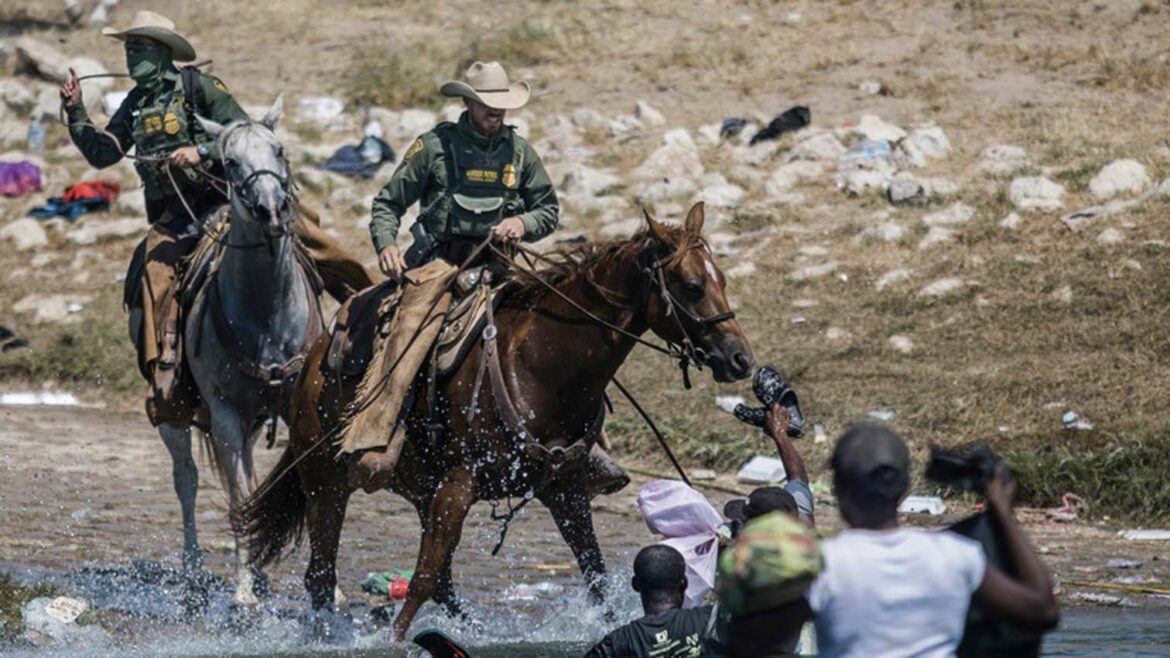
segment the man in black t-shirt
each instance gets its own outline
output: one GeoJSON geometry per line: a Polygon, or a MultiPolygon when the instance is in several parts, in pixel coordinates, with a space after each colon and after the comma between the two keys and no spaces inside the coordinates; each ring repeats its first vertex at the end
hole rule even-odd
{"type": "Polygon", "coordinates": [[[641,596],[644,616],[611,632],[586,654],[586,658],[690,658],[723,653],[727,619],[712,605],[688,609],[682,609],[687,583],[684,558],[677,550],[665,545],[654,545],[641,549],[635,559],[632,586],[641,596]]]}

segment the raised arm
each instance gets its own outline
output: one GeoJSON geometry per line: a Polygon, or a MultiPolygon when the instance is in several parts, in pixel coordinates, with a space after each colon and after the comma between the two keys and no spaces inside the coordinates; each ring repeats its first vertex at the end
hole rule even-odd
{"type": "Polygon", "coordinates": [[[1019,572],[1019,577],[1014,579],[993,565],[988,564],[984,577],[974,597],[991,616],[1022,627],[1043,630],[1054,628],[1059,621],[1059,608],[1053,590],[1050,574],[1033,548],[1015,517],[1013,507],[1016,484],[1002,464],[987,487],[987,498],[992,515],[1002,531],[1004,544],[1019,572]]]}
{"type": "Polygon", "coordinates": [[[808,484],[808,477],[804,461],[787,433],[790,417],[788,410],[777,403],[768,408],[765,420],[765,432],[774,442],[788,478],[785,488],[796,500],[800,518],[815,527],[815,521],[812,494],[808,484]]]}

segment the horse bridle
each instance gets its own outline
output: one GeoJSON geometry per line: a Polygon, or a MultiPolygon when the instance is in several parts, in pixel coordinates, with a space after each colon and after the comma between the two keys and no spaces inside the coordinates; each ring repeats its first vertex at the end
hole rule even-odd
{"type": "MultiPolygon", "coordinates": [[[[276,179],[280,188],[290,200],[296,196],[288,173],[289,169],[286,157],[280,153],[279,159],[285,174],[269,169],[255,169],[238,181],[236,169],[225,157],[224,162],[229,203],[233,195],[237,197],[248,212],[249,218],[254,220],[259,206],[255,196],[254,182],[265,175],[276,179]]],[[[287,238],[293,235],[290,224],[278,223],[275,231],[266,231],[269,241],[240,245],[228,245],[237,248],[256,248],[269,245],[272,238],[287,238]]],[[[226,136],[231,133],[225,133],[221,138],[221,143],[226,143],[226,136]]]]}
{"type": "MultiPolygon", "coordinates": [[[[685,319],[706,331],[716,324],[736,318],[736,313],[731,310],[705,317],[700,317],[683,305],[666,284],[664,265],[681,258],[681,254],[676,253],[650,262],[642,271],[649,277],[653,285],[657,285],[660,298],[666,306],[666,315],[674,319],[675,324],[682,338],[679,344],[668,340],[667,343],[682,372],[684,387],[689,390],[691,386],[688,368],[691,364],[700,369],[709,363],[709,355],[700,347],[696,345],[683,320],[685,319]]],[[[695,241],[686,247],[683,253],[699,248],[704,248],[702,242],[695,241]]]]}

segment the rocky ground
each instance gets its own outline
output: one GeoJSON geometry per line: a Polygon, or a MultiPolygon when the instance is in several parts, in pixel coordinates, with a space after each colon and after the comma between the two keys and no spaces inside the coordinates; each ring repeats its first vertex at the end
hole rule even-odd
{"type": "MultiPolygon", "coordinates": [[[[106,2],[104,20],[125,24],[139,8],[171,14],[250,112],[258,116],[282,90],[288,111],[280,129],[307,203],[320,209],[326,229],[373,266],[366,228],[370,201],[392,170],[386,165],[372,181],[355,181],[312,168],[343,144],[356,143],[371,119],[399,154],[423,130],[458,113],[434,91],[473,57],[499,58],[537,90],[530,106],[508,118],[532,141],[560,189],[563,229],[542,246],[573,238],[618,239],[637,231],[641,207],[674,221],[696,200],[708,204],[707,235],[729,280],[728,294],[761,360],[776,364],[798,387],[809,419],[832,437],[853,420],[882,417],[904,434],[920,458],[932,442],[953,445],[981,438],[1009,455],[1034,506],[1051,508],[1066,491],[1086,498],[1092,518],[1157,525],[1170,507],[1165,435],[1170,419],[1163,397],[1169,373],[1166,287],[1170,160],[1165,35],[1170,11],[1163,2],[854,1],[602,3],[518,2],[510,12],[477,13],[451,0],[390,9],[366,0],[235,3],[106,2]],[[752,146],[749,139],[774,116],[796,104],[811,108],[810,126],[752,146]],[[738,136],[720,134],[725,118],[746,120],[738,136]],[[337,98],[341,111],[329,111],[321,97],[337,98]]],[[[0,9],[0,162],[28,160],[42,167],[44,192],[0,202],[0,318],[32,345],[0,354],[0,388],[68,389],[118,410],[140,409],[140,391],[119,305],[123,268],[144,228],[135,172],[127,162],[98,173],[87,168],[57,124],[56,86],[70,65],[82,73],[120,69],[119,50],[84,16],[74,25],[46,4],[17,2],[0,9]],[[26,219],[27,210],[72,183],[96,178],[116,179],[125,189],[110,212],[85,216],[75,223],[26,219]],[[30,120],[47,126],[47,146],[40,156],[25,148],[30,120]]],[[[714,407],[714,395],[746,392],[699,377],[686,393],[654,354],[636,354],[622,374],[662,424],[688,464],[727,472],[765,445],[714,407]]],[[[662,465],[647,431],[621,404],[609,423],[618,453],[662,465]]],[[[83,82],[87,107],[103,122],[102,94],[128,88],[122,79],[83,82]]],[[[829,442],[803,445],[815,477],[820,477],[829,442]]]]}

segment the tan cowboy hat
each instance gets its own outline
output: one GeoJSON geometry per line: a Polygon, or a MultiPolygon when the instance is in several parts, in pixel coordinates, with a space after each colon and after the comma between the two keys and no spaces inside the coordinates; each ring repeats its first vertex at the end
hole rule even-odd
{"type": "Polygon", "coordinates": [[[523,81],[511,83],[505,69],[497,62],[481,62],[477,61],[470,66],[465,75],[466,81],[448,81],[441,86],[440,91],[444,96],[469,98],[482,103],[490,108],[502,110],[512,110],[521,108],[527,103],[530,93],[529,83],[523,81]]]}
{"type": "Polygon", "coordinates": [[[165,17],[151,11],[143,10],[137,12],[130,27],[121,31],[111,27],[103,28],[102,34],[124,42],[128,36],[138,36],[150,38],[160,42],[169,47],[172,52],[172,60],[180,62],[193,61],[196,57],[196,53],[192,45],[181,35],[174,30],[174,23],[165,17]]]}

